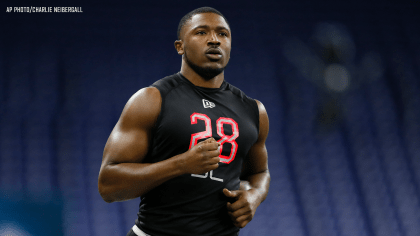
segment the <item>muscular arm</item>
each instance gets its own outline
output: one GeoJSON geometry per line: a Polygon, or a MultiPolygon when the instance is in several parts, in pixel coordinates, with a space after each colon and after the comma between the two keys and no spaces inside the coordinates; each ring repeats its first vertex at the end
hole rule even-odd
{"type": "Polygon", "coordinates": [[[218,145],[214,140],[210,140],[203,142],[186,152],[163,161],[155,163],[142,163],[149,149],[151,138],[151,133],[160,112],[161,104],[161,97],[159,91],[155,88],[143,88],[131,97],[126,105],[119,120],[111,133],[104,150],[103,157],[98,180],[98,189],[103,199],[107,202],[122,201],[139,197],[159,185],[170,179],[186,173],[194,173],[201,174],[218,167],[218,154],[218,145]]]}
{"type": "Polygon", "coordinates": [[[257,101],[260,119],[259,124],[260,127],[258,140],[251,148],[248,153],[247,157],[244,161],[243,168],[241,175],[241,179],[240,190],[234,191],[224,190],[225,195],[229,197],[235,198],[236,202],[232,203],[228,202],[227,204],[228,212],[235,226],[240,227],[245,227],[245,225],[251,221],[259,204],[264,201],[268,193],[269,188],[270,176],[268,168],[268,157],[265,142],[268,135],[269,125],[268,120],[268,116],[264,107],[259,101],[257,101]]]}
{"type": "Polygon", "coordinates": [[[261,102],[257,101],[259,112],[260,121],[259,122],[259,136],[257,142],[253,145],[248,153],[247,158],[244,162],[243,171],[242,169],[241,177],[243,180],[247,180],[248,183],[240,183],[246,188],[257,191],[261,202],[264,201],[268,193],[270,178],[268,167],[268,156],[265,142],[268,135],[269,129],[269,122],[267,113],[264,106],[261,102]],[[247,187],[246,184],[250,185],[247,187]]]}

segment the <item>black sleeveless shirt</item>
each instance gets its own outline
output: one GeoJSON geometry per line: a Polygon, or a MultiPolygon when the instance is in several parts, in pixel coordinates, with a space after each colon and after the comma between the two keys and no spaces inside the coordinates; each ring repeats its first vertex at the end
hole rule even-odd
{"type": "Polygon", "coordinates": [[[161,111],[153,132],[152,143],[144,162],[149,163],[159,162],[185,152],[199,142],[211,137],[222,144],[219,167],[212,171],[199,175],[186,174],[172,179],[155,188],[142,196],[136,225],[146,233],[155,236],[181,235],[186,236],[227,236],[236,235],[239,229],[234,226],[227,213],[226,204],[229,199],[223,195],[222,189],[239,190],[242,163],[252,145],[257,141],[259,130],[259,114],[256,101],[248,97],[239,89],[224,81],[220,88],[207,88],[195,86],[181,74],[177,73],[155,82],[152,86],[159,90],[162,98],[161,111]]]}

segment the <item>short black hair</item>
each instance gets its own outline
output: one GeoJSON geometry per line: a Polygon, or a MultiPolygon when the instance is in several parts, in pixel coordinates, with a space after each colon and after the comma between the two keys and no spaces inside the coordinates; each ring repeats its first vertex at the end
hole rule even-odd
{"type": "Polygon", "coordinates": [[[194,15],[202,13],[214,13],[219,15],[222,16],[228,25],[230,28],[230,26],[227,20],[222,13],[221,13],[217,10],[211,7],[200,7],[202,8],[198,8],[188,13],[184,16],[182,18],[179,23],[177,33],[178,39],[180,39],[180,33],[182,29],[188,20],[190,20],[194,15]]]}

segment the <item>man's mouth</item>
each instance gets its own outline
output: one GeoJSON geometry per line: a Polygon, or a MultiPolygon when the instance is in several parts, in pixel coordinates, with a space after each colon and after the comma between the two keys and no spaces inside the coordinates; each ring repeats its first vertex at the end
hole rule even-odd
{"type": "Polygon", "coordinates": [[[215,48],[211,48],[207,50],[206,53],[205,53],[208,58],[212,60],[218,60],[222,58],[222,54],[220,50],[221,49],[215,48]]]}
{"type": "Polygon", "coordinates": [[[206,54],[221,54],[221,50],[217,48],[209,48],[206,52],[206,54]]]}

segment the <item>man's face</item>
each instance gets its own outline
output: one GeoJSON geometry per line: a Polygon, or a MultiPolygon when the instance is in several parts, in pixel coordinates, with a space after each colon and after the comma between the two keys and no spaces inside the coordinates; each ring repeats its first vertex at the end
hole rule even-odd
{"type": "Polygon", "coordinates": [[[230,28],[222,16],[212,13],[201,13],[193,16],[186,24],[181,31],[181,40],[183,41],[184,59],[188,65],[204,78],[209,79],[221,73],[228,63],[230,57],[231,43],[231,37],[230,28]]]}

